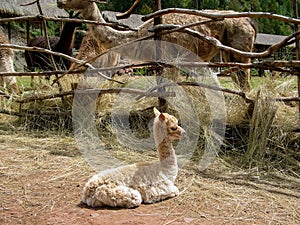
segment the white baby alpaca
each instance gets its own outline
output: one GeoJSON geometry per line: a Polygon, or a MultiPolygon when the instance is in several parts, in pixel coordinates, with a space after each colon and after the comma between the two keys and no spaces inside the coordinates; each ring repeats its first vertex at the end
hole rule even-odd
{"type": "Polygon", "coordinates": [[[174,184],[178,171],[176,155],[172,145],[173,141],[178,140],[186,133],[178,124],[178,120],[173,116],[166,113],[161,113],[154,107],[155,120],[154,118],[153,130],[154,138],[159,157],[159,161],[151,162],[137,163],[108,170],[103,171],[93,176],[87,183],[84,188],[82,202],[92,207],[106,206],[131,208],[139,206],[142,203],[152,203],[178,195],[178,189],[174,184]]]}

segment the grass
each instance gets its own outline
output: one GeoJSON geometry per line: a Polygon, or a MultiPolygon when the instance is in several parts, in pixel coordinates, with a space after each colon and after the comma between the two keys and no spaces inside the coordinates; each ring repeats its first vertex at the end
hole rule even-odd
{"type": "Polygon", "coordinates": [[[29,76],[23,76],[25,77],[21,77],[17,78],[17,82],[19,87],[25,92],[29,90],[33,90],[34,89],[38,91],[39,91],[45,87],[45,85],[47,86],[51,86],[52,82],[54,81],[54,77],[52,76],[51,75],[50,80],[46,80],[45,77],[34,77],[33,83],[34,85],[34,87],[32,87],[32,78],[29,76]]]}
{"type": "MultiPolygon", "coordinates": [[[[256,89],[267,82],[269,79],[273,79],[276,84],[279,85],[288,81],[291,81],[292,79],[292,88],[293,90],[297,90],[297,81],[296,76],[277,77],[276,78],[268,76],[262,77],[256,76],[252,76],[250,80],[250,84],[252,89],[256,89]]],[[[219,79],[221,86],[231,89],[236,89],[236,88],[232,81],[230,77],[220,77],[219,79]]]]}
{"type": "Polygon", "coordinates": [[[18,79],[17,77],[17,82],[19,87],[22,87],[27,88],[31,87],[31,77],[19,77],[18,79]]]}

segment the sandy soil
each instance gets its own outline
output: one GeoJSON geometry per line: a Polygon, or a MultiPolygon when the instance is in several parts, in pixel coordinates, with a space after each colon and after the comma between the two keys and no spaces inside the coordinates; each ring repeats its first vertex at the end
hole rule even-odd
{"type": "Polygon", "coordinates": [[[110,224],[211,224],[300,224],[300,179],[289,177],[281,173],[273,173],[271,177],[263,174],[240,170],[232,170],[220,160],[205,172],[201,173],[191,167],[181,168],[177,181],[177,185],[181,192],[179,196],[156,204],[144,205],[134,209],[126,209],[104,208],[91,209],[80,203],[81,193],[84,184],[94,172],[87,164],[81,156],[72,137],[53,135],[41,132],[31,133],[9,129],[0,131],[0,195],[1,199],[0,208],[0,224],[73,224],[110,224]]]}

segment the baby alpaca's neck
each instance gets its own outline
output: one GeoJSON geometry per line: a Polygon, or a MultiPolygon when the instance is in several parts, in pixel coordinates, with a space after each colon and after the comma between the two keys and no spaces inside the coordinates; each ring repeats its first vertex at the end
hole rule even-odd
{"type": "Polygon", "coordinates": [[[167,140],[169,139],[167,138],[165,138],[158,146],[157,150],[158,152],[161,169],[164,174],[171,180],[174,182],[177,176],[178,170],[177,160],[176,155],[171,142],[167,140]]]}
{"type": "Polygon", "coordinates": [[[159,159],[161,162],[165,160],[167,160],[174,157],[176,158],[172,143],[167,139],[169,138],[166,138],[158,145],[157,149],[159,157],[159,159]]]}

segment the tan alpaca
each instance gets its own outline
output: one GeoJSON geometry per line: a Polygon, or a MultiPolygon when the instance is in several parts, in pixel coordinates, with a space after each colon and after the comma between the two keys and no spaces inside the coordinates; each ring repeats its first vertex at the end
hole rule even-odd
{"type": "MultiPolygon", "coordinates": [[[[256,31],[249,18],[228,18],[221,21],[195,26],[192,29],[208,36],[212,36],[231,47],[248,52],[252,51],[254,40],[256,35],[256,31]]],[[[138,38],[153,34],[148,31],[153,25],[153,20],[149,20],[136,29],[138,31],[119,31],[107,26],[89,24],[88,27],[94,37],[98,42],[100,47],[102,45],[107,49],[127,43],[138,38]]],[[[190,50],[198,55],[205,61],[209,61],[216,55],[218,51],[216,47],[200,39],[184,33],[177,32],[167,35],[163,35],[162,40],[172,42],[180,45],[190,50]]],[[[80,11],[84,19],[91,20],[96,20],[104,23],[105,21],[100,12],[95,2],[88,0],[57,0],[57,5],[61,8],[80,11]]],[[[173,13],[162,16],[162,22],[165,24],[173,24],[182,25],[204,20],[205,18],[199,16],[173,13]]],[[[249,70],[248,72],[238,77],[238,83],[243,90],[249,90],[249,70]]],[[[250,59],[236,56],[234,56],[235,60],[246,63],[250,61],[250,59]]],[[[225,14],[233,11],[211,11],[225,14]]]]}
{"type": "MultiPolygon", "coordinates": [[[[12,49],[10,48],[0,48],[0,72],[15,72],[13,64],[14,53],[12,49]]],[[[3,87],[8,89],[10,93],[14,93],[18,94],[19,93],[19,89],[17,84],[16,77],[14,76],[0,76],[0,83],[1,83],[3,87]]],[[[9,44],[9,41],[4,33],[0,30],[0,44],[9,44]]]]}
{"type": "MultiPolygon", "coordinates": [[[[88,30],[81,43],[78,55],[77,54],[76,59],[80,60],[85,61],[92,59],[94,59],[94,60],[90,62],[94,62],[95,60],[94,58],[98,55],[105,52],[107,49],[102,45],[100,45],[92,35],[90,31],[91,30],[88,30]]],[[[64,91],[68,91],[72,89],[73,89],[74,84],[78,84],[81,80],[82,76],[82,74],[74,74],[63,77],[61,80],[62,87],[64,91]]],[[[100,59],[102,59],[101,64],[94,64],[94,66],[99,67],[106,66],[106,67],[110,66],[114,66],[118,63],[120,56],[120,54],[113,52],[109,52],[111,53],[107,54],[100,59]],[[106,55],[106,60],[104,60],[104,59],[106,55]]],[[[87,68],[84,66],[79,67],[78,68],[77,63],[72,63],[70,69],[70,70],[75,69],[85,70],[87,68]]]]}
{"type": "Polygon", "coordinates": [[[94,58],[97,55],[102,53],[106,50],[103,45],[98,45],[98,43],[93,37],[89,29],[84,37],[81,43],[80,47],[79,52],[76,58],[80,60],[86,61],[86,60],[94,58]]]}
{"type": "MultiPolygon", "coordinates": [[[[95,39],[92,36],[90,31],[88,31],[82,40],[79,51],[78,56],[77,54],[76,59],[85,61],[91,59],[92,59],[97,55],[104,52],[106,50],[103,46],[99,46],[95,39]]],[[[78,83],[80,83],[82,76],[82,74],[70,74],[70,75],[62,77],[60,80],[60,82],[64,91],[69,91],[73,89],[77,86],[78,83]]],[[[77,69],[81,70],[85,70],[86,68],[85,66],[77,67],[78,63],[72,63],[69,70],[77,69]]]]}
{"type": "Polygon", "coordinates": [[[84,188],[82,202],[92,207],[106,206],[131,208],[139,206],[142,203],[152,203],[178,195],[178,189],[174,184],[178,172],[178,168],[176,155],[172,145],[173,141],[178,140],[186,133],[178,124],[178,120],[173,116],[166,113],[160,113],[155,107],[154,109],[155,118],[153,125],[153,134],[159,157],[159,161],[139,163],[120,167],[114,169],[103,171],[93,176],[87,183],[84,188]]]}

